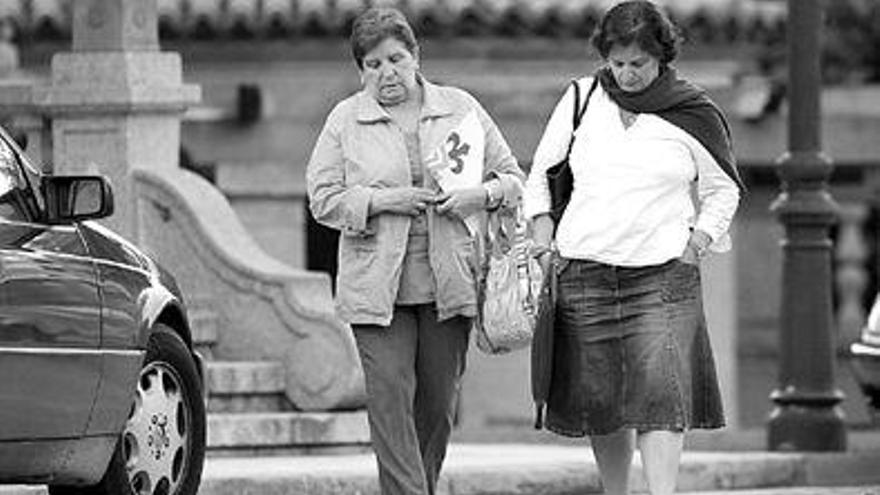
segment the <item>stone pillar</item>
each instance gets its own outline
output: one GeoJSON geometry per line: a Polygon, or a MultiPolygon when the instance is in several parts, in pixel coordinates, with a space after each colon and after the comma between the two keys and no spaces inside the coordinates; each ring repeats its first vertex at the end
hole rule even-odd
{"type": "Polygon", "coordinates": [[[135,169],[159,170],[178,167],[181,115],[187,106],[200,100],[200,87],[182,83],[182,64],[179,54],[159,52],[156,0],[77,0],[73,5],[73,51],[57,53],[52,60],[50,85],[35,90],[35,100],[52,117],[53,171],[63,174],[102,173],[109,177],[114,187],[117,211],[107,222],[111,228],[130,238],[136,238],[137,229],[131,173],[135,169]]]}

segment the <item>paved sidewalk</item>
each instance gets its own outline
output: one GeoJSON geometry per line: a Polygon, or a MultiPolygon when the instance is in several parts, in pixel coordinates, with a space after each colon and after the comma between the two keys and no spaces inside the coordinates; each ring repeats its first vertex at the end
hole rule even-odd
{"type": "Polygon", "coordinates": [[[774,488],[751,490],[721,491],[701,492],[691,492],[690,495],[880,495],[880,485],[875,486],[849,487],[798,487],[774,488]]]}
{"type": "MultiPolygon", "coordinates": [[[[806,453],[774,453],[759,451],[685,451],[679,481],[679,490],[715,495],[733,490],[738,495],[815,495],[827,493],[842,495],[880,495],[880,449],[828,454],[806,453]]],[[[439,488],[441,495],[561,495],[601,493],[597,468],[586,446],[518,444],[496,444],[455,444],[451,446],[439,488]]],[[[200,495],[378,495],[375,463],[371,454],[361,454],[260,457],[212,457],[207,460],[200,495]]],[[[0,495],[46,495],[45,487],[0,487],[0,495]]],[[[644,488],[639,467],[633,472],[633,485],[637,491],[644,488]]]]}
{"type": "MultiPolygon", "coordinates": [[[[505,444],[478,445],[458,444],[451,447],[439,489],[440,493],[451,495],[565,495],[577,493],[601,493],[597,468],[587,448],[570,446],[505,444]]],[[[880,485],[880,450],[837,454],[773,453],[752,452],[688,452],[684,453],[679,482],[679,491],[704,491],[795,486],[823,486],[880,485]]],[[[371,455],[361,455],[332,457],[237,459],[211,459],[206,470],[201,495],[221,495],[246,494],[377,495],[375,464],[371,455]]],[[[637,490],[645,488],[638,465],[633,474],[633,485],[637,490]]]]}
{"type": "MultiPolygon", "coordinates": [[[[783,487],[749,490],[736,490],[701,492],[686,492],[692,495],[880,495],[880,485],[876,486],[850,487],[783,487]]],[[[45,489],[40,487],[0,487],[0,494],[7,495],[42,495],[46,493],[45,489]]],[[[546,492],[534,492],[539,495],[548,493],[546,492]]],[[[486,491],[483,495],[493,495],[486,491]]]]}

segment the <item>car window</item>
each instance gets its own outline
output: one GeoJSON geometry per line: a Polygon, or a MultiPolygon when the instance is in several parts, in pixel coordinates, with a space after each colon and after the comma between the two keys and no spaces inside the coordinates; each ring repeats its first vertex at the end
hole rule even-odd
{"type": "Polygon", "coordinates": [[[15,156],[11,148],[7,146],[4,140],[0,138],[0,218],[10,220],[24,220],[24,214],[16,197],[15,191],[22,187],[15,156]]]}
{"type": "Polygon", "coordinates": [[[17,144],[13,144],[12,149],[23,172],[26,185],[29,192],[28,199],[33,202],[35,207],[39,210],[43,210],[44,206],[43,198],[37,189],[39,186],[43,174],[29,160],[26,154],[19,148],[17,144]]]}
{"type": "Polygon", "coordinates": [[[15,187],[16,180],[15,179],[16,171],[13,152],[4,144],[0,142],[0,197],[15,187]]]}
{"type": "Polygon", "coordinates": [[[42,199],[35,187],[40,182],[40,173],[27,160],[18,148],[4,132],[0,129],[0,219],[19,221],[36,220],[40,215],[40,211],[43,207],[42,199]]]}

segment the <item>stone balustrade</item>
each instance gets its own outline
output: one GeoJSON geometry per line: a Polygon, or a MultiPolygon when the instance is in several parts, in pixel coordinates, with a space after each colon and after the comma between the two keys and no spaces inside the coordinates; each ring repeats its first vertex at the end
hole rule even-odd
{"type": "MultiPolygon", "coordinates": [[[[188,37],[198,39],[346,35],[351,19],[366,5],[395,5],[407,12],[421,34],[427,36],[453,34],[508,36],[526,34],[557,36],[589,34],[598,17],[612,2],[608,0],[284,0],[158,0],[158,9],[161,31],[167,37],[188,37]]],[[[660,0],[700,41],[724,38],[724,42],[753,41],[780,29],[785,15],[784,2],[769,0],[660,0]]],[[[11,18],[25,40],[51,39],[70,36],[70,0],[4,0],[0,6],[0,17],[11,18]]]]}
{"type": "Polygon", "coordinates": [[[134,173],[139,230],[143,235],[138,241],[172,269],[185,294],[195,294],[218,319],[218,342],[213,352],[227,360],[259,359],[282,362],[285,366],[287,396],[298,410],[346,409],[362,406],[364,401],[363,378],[350,328],[339,321],[333,308],[330,281],[326,274],[295,269],[266,254],[243,227],[225,197],[214,187],[197,175],[182,169],[154,170],[138,169],[134,173]]]}
{"type": "MultiPolygon", "coordinates": [[[[858,339],[860,332],[866,321],[867,311],[864,304],[865,294],[868,287],[869,275],[867,268],[869,249],[865,230],[869,209],[867,203],[846,202],[841,204],[834,255],[835,267],[836,300],[837,346],[839,350],[847,350],[852,342],[858,339]]],[[[868,235],[876,236],[876,231],[868,235]]]]}

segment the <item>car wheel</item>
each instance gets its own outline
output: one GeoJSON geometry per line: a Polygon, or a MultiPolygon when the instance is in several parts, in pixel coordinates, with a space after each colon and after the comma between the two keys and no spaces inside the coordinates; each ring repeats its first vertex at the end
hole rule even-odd
{"type": "Polygon", "coordinates": [[[130,415],[103,478],[97,485],[85,487],[49,487],[51,495],[196,495],[201,477],[205,448],[205,410],[199,376],[193,358],[181,338],[168,327],[158,324],[150,338],[130,415]]]}

